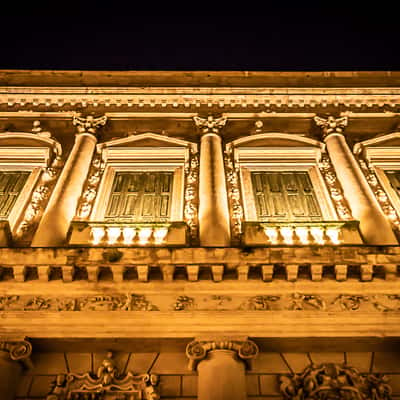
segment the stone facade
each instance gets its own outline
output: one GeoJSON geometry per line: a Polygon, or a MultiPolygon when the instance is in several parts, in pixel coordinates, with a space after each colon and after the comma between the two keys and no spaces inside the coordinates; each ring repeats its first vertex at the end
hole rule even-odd
{"type": "Polygon", "coordinates": [[[400,133],[398,129],[400,106],[400,74],[395,72],[327,72],[321,73],[0,71],[0,393],[3,400],[123,400],[187,399],[213,400],[400,399],[400,291],[398,287],[400,258],[400,133]]]}

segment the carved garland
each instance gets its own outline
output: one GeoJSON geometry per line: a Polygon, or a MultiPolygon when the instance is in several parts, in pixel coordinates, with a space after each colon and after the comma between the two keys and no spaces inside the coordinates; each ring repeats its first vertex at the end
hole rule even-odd
{"type": "Polygon", "coordinates": [[[225,151],[224,156],[225,169],[227,184],[228,188],[227,189],[229,202],[231,223],[232,231],[232,239],[236,241],[236,242],[240,242],[242,231],[242,226],[243,218],[244,214],[242,204],[241,194],[239,186],[239,179],[238,168],[234,166],[233,152],[231,146],[225,151]]]}
{"type": "Polygon", "coordinates": [[[91,166],[88,177],[85,183],[81,198],[77,208],[77,217],[81,220],[87,220],[91,213],[94,201],[97,195],[99,184],[105,168],[105,163],[103,163],[99,154],[95,154],[92,160],[91,166]]]}
{"type": "Polygon", "coordinates": [[[389,378],[382,374],[361,374],[354,368],[345,364],[324,363],[319,365],[311,364],[300,374],[294,374],[291,376],[281,375],[279,378],[280,390],[285,399],[294,400],[387,400],[391,399],[392,390],[388,383],[389,378]]]}
{"type": "Polygon", "coordinates": [[[384,213],[387,217],[395,230],[400,231],[400,219],[398,214],[390,201],[388,196],[381,186],[373,168],[363,159],[359,155],[358,159],[361,169],[366,177],[367,181],[374,193],[377,199],[381,206],[384,213]]]}
{"type": "Polygon", "coordinates": [[[342,188],[337,178],[336,173],[333,167],[332,163],[328,154],[324,154],[320,162],[319,167],[322,175],[330,194],[332,200],[338,215],[341,220],[349,220],[353,219],[351,212],[348,206],[347,202],[344,197],[342,188]]]}
{"type": "Polygon", "coordinates": [[[199,159],[198,152],[192,148],[190,148],[190,156],[188,164],[185,167],[185,182],[184,205],[184,219],[188,226],[191,239],[193,243],[196,243],[198,239],[198,201],[199,179],[199,159]]]}
{"type": "Polygon", "coordinates": [[[135,399],[158,400],[161,398],[155,389],[159,380],[157,375],[141,374],[143,375],[134,375],[129,371],[126,373],[121,373],[117,368],[112,358],[112,354],[110,351],[95,374],[88,372],[82,375],[71,373],[64,375],[58,375],[51,388],[45,400],[101,400],[105,399],[114,400],[131,400],[135,399]]]}

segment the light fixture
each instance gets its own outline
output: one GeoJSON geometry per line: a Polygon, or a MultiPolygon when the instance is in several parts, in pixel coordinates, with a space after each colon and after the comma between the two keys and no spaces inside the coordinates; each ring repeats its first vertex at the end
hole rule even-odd
{"type": "Polygon", "coordinates": [[[152,228],[150,227],[141,227],[139,231],[139,244],[143,245],[147,244],[149,240],[152,233],[152,228]]]}
{"type": "Polygon", "coordinates": [[[340,244],[339,236],[340,232],[340,229],[338,228],[327,228],[326,230],[326,234],[329,238],[332,244],[336,244],[334,245],[340,244]]]}
{"type": "Polygon", "coordinates": [[[284,241],[285,244],[289,245],[293,244],[293,228],[291,227],[280,227],[280,232],[283,237],[284,241]]]}
{"type": "Polygon", "coordinates": [[[104,228],[102,227],[93,227],[91,228],[92,240],[92,244],[94,245],[98,245],[102,240],[105,234],[104,228]]]}
{"type": "Polygon", "coordinates": [[[273,244],[277,244],[278,242],[278,231],[276,227],[265,227],[264,230],[265,233],[272,245],[273,244]]]}
{"type": "Polygon", "coordinates": [[[310,231],[312,236],[313,236],[314,240],[317,244],[321,244],[321,245],[325,243],[324,237],[324,233],[323,228],[319,227],[311,227],[310,231]]]}
{"type": "Polygon", "coordinates": [[[295,230],[296,234],[298,237],[302,245],[303,244],[307,244],[309,243],[308,234],[308,228],[306,227],[296,227],[295,230]]]}
{"type": "Polygon", "coordinates": [[[161,244],[164,240],[168,232],[168,228],[166,227],[157,227],[159,228],[155,228],[153,235],[155,244],[161,244]]]}

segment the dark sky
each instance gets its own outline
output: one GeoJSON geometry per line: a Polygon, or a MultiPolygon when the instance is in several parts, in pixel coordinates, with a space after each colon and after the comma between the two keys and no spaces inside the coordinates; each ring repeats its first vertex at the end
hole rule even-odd
{"type": "Polygon", "coordinates": [[[186,13],[180,13],[167,7],[160,9],[156,3],[148,2],[148,10],[135,10],[136,4],[133,0],[128,7],[114,7],[111,0],[106,5],[99,3],[93,8],[55,2],[42,4],[34,2],[27,8],[16,1],[0,15],[0,68],[31,69],[149,70],[366,70],[400,70],[400,19],[396,9],[386,3],[349,7],[353,0],[348,0],[348,5],[339,5],[322,0],[317,6],[293,5],[284,1],[271,3],[264,1],[265,9],[258,9],[242,1],[243,9],[236,10],[233,6],[224,11],[206,7],[201,3],[189,3],[198,10],[191,11],[187,2],[186,13]]]}

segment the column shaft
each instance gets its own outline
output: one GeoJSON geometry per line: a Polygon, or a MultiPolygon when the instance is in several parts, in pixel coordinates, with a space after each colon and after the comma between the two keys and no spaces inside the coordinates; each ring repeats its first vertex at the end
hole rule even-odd
{"type": "Polygon", "coordinates": [[[229,214],[227,194],[221,137],[214,133],[206,133],[201,137],[200,158],[200,172],[199,195],[199,224],[200,242],[201,246],[230,246],[230,233],[229,214]]]}
{"type": "Polygon", "coordinates": [[[347,144],[344,136],[340,133],[334,133],[328,135],[325,139],[327,149],[338,178],[343,188],[344,194],[348,202],[354,217],[360,221],[360,231],[366,243],[373,245],[396,245],[398,244],[389,222],[386,218],[381,209],[357,162],[350,150],[347,144]]]}
{"type": "Polygon", "coordinates": [[[237,359],[236,351],[228,350],[215,350],[208,352],[207,358],[201,361],[197,367],[198,373],[198,400],[247,400],[246,390],[245,367],[243,361],[237,359]]]}
{"type": "Polygon", "coordinates": [[[71,221],[74,217],[83,186],[87,177],[97,140],[95,136],[89,133],[82,133],[76,135],[75,143],[55,187],[48,204],[32,242],[32,246],[59,246],[65,244],[67,234],[71,221]]]}
{"type": "Polygon", "coordinates": [[[8,351],[0,351],[0,398],[3,400],[14,400],[19,383],[22,371],[22,367],[20,363],[16,361],[11,360],[8,351]]]}

